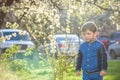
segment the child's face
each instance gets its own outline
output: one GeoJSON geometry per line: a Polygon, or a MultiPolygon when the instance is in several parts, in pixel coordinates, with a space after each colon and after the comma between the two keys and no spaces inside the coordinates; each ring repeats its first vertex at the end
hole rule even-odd
{"type": "Polygon", "coordinates": [[[86,41],[88,42],[92,42],[96,39],[97,35],[97,32],[93,32],[89,30],[85,30],[87,31],[83,32],[83,36],[86,41]]]}

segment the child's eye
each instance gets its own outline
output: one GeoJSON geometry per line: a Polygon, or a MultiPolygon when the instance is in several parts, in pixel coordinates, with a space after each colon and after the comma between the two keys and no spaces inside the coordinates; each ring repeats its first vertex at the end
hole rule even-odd
{"type": "Polygon", "coordinates": [[[87,33],[87,35],[90,35],[90,33],[87,33]]]}

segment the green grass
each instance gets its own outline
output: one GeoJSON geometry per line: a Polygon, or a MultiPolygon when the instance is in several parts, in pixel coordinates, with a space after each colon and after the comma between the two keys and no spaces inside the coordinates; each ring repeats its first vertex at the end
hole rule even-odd
{"type": "MultiPolygon", "coordinates": [[[[104,78],[104,80],[120,80],[120,61],[116,60],[117,61],[109,61],[108,63],[108,67],[107,74],[104,78]]],[[[76,76],[75,72],[74,67],[71,67],[69,70],[68,74],[66,78],[68,78],[65,80],[82,80],[81,77],[83,76],[76,76]]]]}
{"type": "MultiPolygon", "coordinates": [[[[8,80],[13,80],[13,78],[13,77],[15,78],[19,78],[19,80],[53,80],[53,74],[54,76],[53,71],[53,69],[50,64],[46,61],[38,61],[40,62],[32,61],[31,60],[27,62],[30,64],[32,64],[30,65],[29,65],[31,68],[30,67],[30,73],[28,74],[22,74],[22,76],[18,76],[16,75],[14,76],[14,72],[10,72],[6,71],[3,67],[4,70],[2,70],[3,75],[0,75],[0,80],[6,80],[6,79],[5,75],[8,74],[7,78],[8,77],[10,76],[8,75],[13,76],[11,77],[12,79],[8,78],[10,79],[8,80]],[[13,73],[12,75],[10,74],[13,73]],[[31,65],[33,66],[31,67],[31,65]]],[[[104,78],[104,80],[120,80],[120,68],[119,70],[120,66],[120,60],[112,60],[108,62],[108,67],[107,74],[104,78]]],[[[64,80],[82,80],[82,75],[80,76],[76,76],[75,67],[75,65],[71,65],[67,70],[67,73],[64,74],[64,80]]],[[[18,80],[16,79],[14,79],[14,80],[18,80]]]]}
{"type": "Polygon", "coordinates": [[[116,60],[118,61],[109,61],[108,65],[108,69],[107,74],[104,78],[104,80],[120,80],[120,61],[116,60]]]}
{"type": "MultiPolygon", "coordinates": [[[[104,78],[104,80],[120,80],[120,68],[119,70],[120,66],[120,61],[118,60],[113,61],[115,60],[111,61],[108,62],[108,67],[107,74],[104,78]]],[[[34,73],[34,77],[36,77],[36,78],[32,80],[36,80],[37,77],[38,79],[39,80],[54,80],[52,78],[53,74],[51,73],[53,73],[51,68],[43,67],[40,68],[42,69],[35,70],[34,73]]],[[[82,80],[82,75],[80,76],[76,76],[75,70],[75,66],[71,65],[68,69],[66,74],[65,75],[64,80],[82,80]]]]}
{"type": "MultiPolygon", "coordinates": [[[[120,66],[120,61],[109,61],[108,63],[108,67],[107,74],[104,78],[104,80],[120,80],[120,68],[119,70],[120,66]]],[[[79,77],[77,76],[76,75],[73,67],[71,67],[70,71],[68,73],[67,78],[66,76],[67,80],[83,80],[81,78],[82,76],[79,77]]]]}

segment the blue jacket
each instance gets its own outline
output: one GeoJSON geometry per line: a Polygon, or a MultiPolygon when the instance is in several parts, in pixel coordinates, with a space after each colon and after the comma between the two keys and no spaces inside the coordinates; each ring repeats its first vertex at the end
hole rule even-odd
{"type": "Polygon", "coordinates": [[[96,71],[100,72],[102,70],[107,70],[107,56],[106,51],[103,44],[99,41],[95,40],[97,41],[95,41],[92,43],[85,42],[82,44],[81,45],[79,49],[79,51],[77,59],[76,70],[79,71],[81,70],[81,67],[83,71],[92,72],[96,71]]]}

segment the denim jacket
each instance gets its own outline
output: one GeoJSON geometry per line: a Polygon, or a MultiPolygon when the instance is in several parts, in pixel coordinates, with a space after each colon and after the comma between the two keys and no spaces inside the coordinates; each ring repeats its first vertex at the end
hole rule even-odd
{"type": "Polygon", "coordinates": [[[100,72],[102,70],[107,70],[107,56],[106,51],[104,47],[104,45],[99,41],[97,40],[91,43],[85,42],[82,44],[81,45],[79,49],[77,60],[76,69],[76,71],[80,71],[82,67],[83,72],[84,71],[91,72],[97,71],[100,72]]]}

